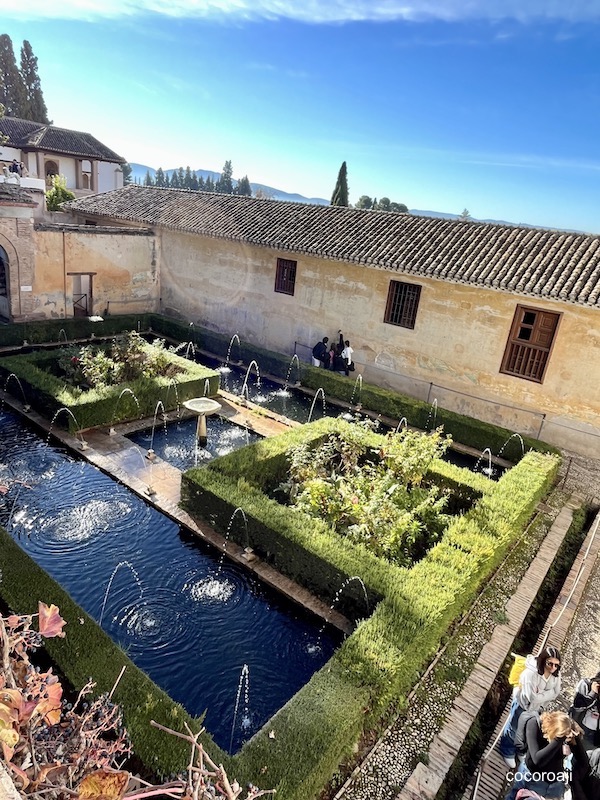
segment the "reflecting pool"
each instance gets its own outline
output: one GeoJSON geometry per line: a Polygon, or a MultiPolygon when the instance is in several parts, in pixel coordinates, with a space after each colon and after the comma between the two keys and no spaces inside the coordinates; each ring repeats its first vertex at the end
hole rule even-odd
{"type": "Polygon", "coordinates": [[[52,575],[93,618],[102,620],[102,626],[126,650],[134,662],[193,715],[207,710],[205,725],[222,748],[236,750],[278,710],[332,654],[342,636],[329,627],[321,634],[321,622],[264,586],[242,568],[223,560],[201,541],[92,466],[47,443],[15,414],[6,410],[0,413],[0,483],[9,485],[9,492],[0,496],[0,522],[32,558],[52,575]],[[238,714],[232,737],[235,702],[243,665],[248,664],[249,682],[248,708],[238,714]]]}

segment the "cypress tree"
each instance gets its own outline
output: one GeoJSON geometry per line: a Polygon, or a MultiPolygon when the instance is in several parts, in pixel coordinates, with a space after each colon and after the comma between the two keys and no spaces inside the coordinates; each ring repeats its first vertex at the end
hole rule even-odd
{"type": "Polygon", "coordinates": [[[26,109],[26,91],[22,76],[17,67],[11,37],[3,33],[0,37],[0,102],[4,107],[6,116],[21,117],[26,109]]]}
{"type": "Polygon", "coordinates": [[[341,166],[338,175],[336,184],[332,196],[330,205],[348,207],[348,194],[347,171],[346,161],[344,161],[341,166]]]}
{"type": "Polygon", "coordinates": [[[29,41],[24,40],[21,50],[21,76],[23,81],[25,92],[24,107],[20,116],[25,119],[42,123],[49,123],[47,109],[42,92],[40,79],[38,73],[38,59],[34,55],[29,41]]]}
{"type": "Polygon", "coordinates": [[[252,191],[250,183],[248,178],[249,177],[245,176],[239,180],[233,192],[238,195],[248,196],[252,197],[252,191]]]}
{"type": "Polygon", "coordinates": [[[165,185],[165,176],[161,166],[159,167],[156,172],[155,176],[156,186],[159,187],[164,187],[165,185]]]}

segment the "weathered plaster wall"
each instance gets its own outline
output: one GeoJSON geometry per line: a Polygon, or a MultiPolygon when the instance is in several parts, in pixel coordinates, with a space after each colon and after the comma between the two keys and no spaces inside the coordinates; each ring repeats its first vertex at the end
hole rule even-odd
{"type": "Polygon", "coordinates": [[[8,257],[9,266],[8,275],[8,290],[10,315],[13,321],[17,321],[33,312],[35,305],[33,282],[35,267],[32,208],[28,206],[14,206],[6,207],[0,206],[0,244],[4,249],[8,257]]]}
{"type": "Polygon", "coordinates": [[[102,233],[93,228],[82,228],[76,231],[55,229],[36,231],[35,275],[34,290],[38,311],[46,317],[69,317],[73,315],[73,278],[67,273],[93,273],[93,304],[92,313],[102,314],[108,305],[112,313],[132,313],[155,310],[158,306],[159,283],[155,240],[153,236],[111,233],[102,233]]]}
{"type": "Polygon", "coordinates": [[[309,348],[325,334],[332,338],[341,327],[354,348],[357,367],[368,381],[399,390],[432,402],[435,397],[442,406],[550,440],[563,446],[575,444],[580,451],[597,453],[600,433],[600,398],[594,388],[600,380],[600,336],[597,310],[431,280],[241,244],[163,231],[161,272],[162,308],[227,334],[238,332],[243,339],[280,352],[292,353],[297,342],[299,355],[308,360],[309,348]],[[520,303],[562,314],[543,385],[501,374],[499,370],[516,306],[520,303]],[[421,284],[422,290],[415,330],[411,330],[383,323],[389,282],[394,279],[421,284]],[[291,258],[298,262],[294,297],[273,292],[277,257],[291,258]]]}

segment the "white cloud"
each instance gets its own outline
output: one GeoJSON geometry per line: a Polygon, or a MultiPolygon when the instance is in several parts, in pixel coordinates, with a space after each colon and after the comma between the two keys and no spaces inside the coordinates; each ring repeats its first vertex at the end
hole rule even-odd
{"type": "Polygon", "coordinates": [[[5,17],[23,19],[54,18],[87,20],[103,18],[115,18],[149,13],[181,18],[228,17],[238,19],[290,19],[310,23],[339,23],[355,21],[415,21],[434,20],[457,21],[467,19],[503,20],[511,19],[523,22],[547,20],[587,21],[600,19],[600,0],[525,0],[425,0],[96,0],[63,0],[54,3],[47,0],[0,0],[0,10],[5,17]]]}

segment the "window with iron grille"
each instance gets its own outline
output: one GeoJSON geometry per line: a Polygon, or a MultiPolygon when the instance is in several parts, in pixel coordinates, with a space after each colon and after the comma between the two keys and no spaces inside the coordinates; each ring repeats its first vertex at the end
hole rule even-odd
{"type": "Polygon", "coordinates": [[[278,258],[277,263],[275,286],[275,292],[284,293],[290,295],[294,295],[296,272],[297,262],[293,260],[278,258]]]}
{"type": "Polygon", "coordinates": [[[421,285],[391,280],[389,287],[384,322],[411,329],[414,329],[415,325],[421,290],[421,285]]]}
{"type": "Polygon", "coordinates": [[[516,310],[501,367],[501,372],[541,383],[544,376],[559,320],[561,315],[518,305],[516,310]]]}

